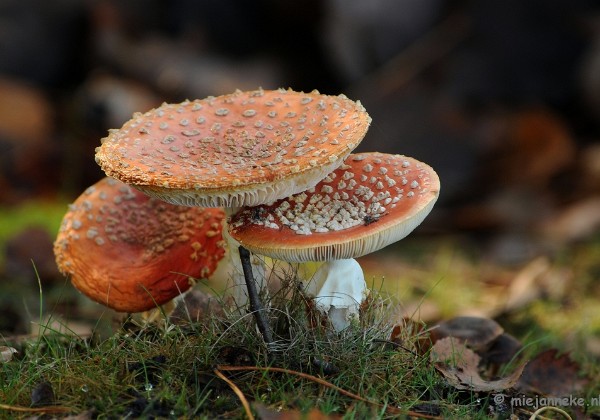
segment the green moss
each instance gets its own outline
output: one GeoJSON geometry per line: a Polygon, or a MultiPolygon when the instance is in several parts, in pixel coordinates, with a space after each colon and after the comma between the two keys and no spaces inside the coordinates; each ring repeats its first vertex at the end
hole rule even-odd
{"type": "MultiPolygon", "coordinates": [[[[67,211],[67,202],[45,201],[30,201],[15,207],[5,208],[0,208],[0,249],[3,249],[7,240],[21,231],[29,227],[40,227],[45,229],[54,237],[57,233],[61,222],[64,215],[67,211]]],[[[0,252],[0,266],[2,266],[4,255],[0,252]]]]}
{"type": "Polygon", "coordinates": [[[67,211],[67,202],[41,201],[30,201],[16,207],[6,208],[0,208],[0,244],[23,229],[32,226],[39,226],[44,228],[53,234],[57,233],[61,221],[64,215],[67,211]]]}

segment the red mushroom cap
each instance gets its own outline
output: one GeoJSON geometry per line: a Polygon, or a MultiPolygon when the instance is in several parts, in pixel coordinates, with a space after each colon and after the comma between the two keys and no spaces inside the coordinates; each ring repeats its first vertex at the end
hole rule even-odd
{"type": "Polygon", "coordinates": [[[131,312],[142,312],[167,302],[186,290],[191,286],[193,278],[206,278],[210,276],[225,253],[222,235],[222,224],[224,216],[223,210],[175,206],[150,197],[114,179],[106,178],[87,189],[70,207],[63,219],[54,247],[57,264],[62,273],[70,276],[74,286],[90,298],[118,311],[131,312]]]}
{"type": "Polygon", "coordinates": [[[234,239],[252,252],[291,262],[318,261],[354,258],[371,253],[403,238],[419,225],[431,210],[439,194],[440,188],[439,178],[432,168],[410,157],[380,153],[351,154],[342,165],[311,189],[271,204],[254,207],[245,207],[232,216],[228,222],[229,232],[234,239]]]}
{"type": "Polygon", "coordinates": [[[341,164],[343,160],[360,142],[366,133],[371,120],[361,104],[342,96],[326,96],[317,92],[303,93],[286,90],[258,90],[247,92],[238,91],[232,94],[174,104],[165,104],[144,114],[137,114],[120,129],[111,131],[96,152],[96,161],[107,174],[139,189],[148,194],[178,205],[210,207],[235,207],[268,203],[312,187],[330,172],[341,164]]]}

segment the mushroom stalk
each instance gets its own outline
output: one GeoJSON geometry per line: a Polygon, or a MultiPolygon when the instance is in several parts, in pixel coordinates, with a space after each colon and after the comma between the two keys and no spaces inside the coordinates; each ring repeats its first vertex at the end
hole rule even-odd
{"type": "Polygon", "coordinates": [[[264,308],[261,302],[257,291],[256,284],[252,271],[251,256],[250,252],[242,246],[239,246],[239,251],[240,259],[246,283],[250,308],[255,318],[259,330],[268,348],[269,348],[273,341],[270,324],[265,314],[264,308]]]}
{"type": "Polygon", "coordinates": [[[363,272],[358,262],[353,259],[344,259],[342,260],[332,260],[324,263],[317,271],[309,282],[306,290],[309,295],[313,296],[317,309],[326,314],[334,329],[339,332],[348,327],[353,319],[358,317],[361,303],[367,295],[368,291],[363,272]]]}

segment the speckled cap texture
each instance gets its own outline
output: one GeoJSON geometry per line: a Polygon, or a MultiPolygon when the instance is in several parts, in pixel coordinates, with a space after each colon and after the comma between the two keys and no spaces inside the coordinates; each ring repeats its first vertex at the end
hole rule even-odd
{"type": "Polygon", "coordinates": [[[225,252],[222,231],[224,216],[223,209],[176,206],[151,197],[115,179],[105,178],[90,187],[71,204],[63,219],[54,247],[57,265],[62,273],[69,276],[74,286],[88,297],[115,310],[126,312],[141,312],[165,303],[190,288],[194,279],[210,277],[225,252]]]}
{"type": "Polygon", "coordinates": [[[309,190],[277,201],[271,204],[241,209],[228,219],[229,234],[243,246],[255,253],[290,262],[321,261],[355,258],[374,252],[405,237],[421,223],[433,208],[440,191],[439,177],[431,167],[410,157],[375,152],[351,154],[342,165],[309,190]]]}
{"type": "Polygon", "coordinates": [[[174,104],[165,104],[143,114],[137,114],[120,129],[111,131],[96,151],[96,160],[106,174],[133,186],[150,195],[178,205],[213,207],[235,207],[265,204],[310,188],[341,164],[343,160],[360,142],[368,130],[371,119],[362,105],[343,96],[322,95],[317,92],[305,93],[288,90],[264,90],[260,89],[174,104]]]}

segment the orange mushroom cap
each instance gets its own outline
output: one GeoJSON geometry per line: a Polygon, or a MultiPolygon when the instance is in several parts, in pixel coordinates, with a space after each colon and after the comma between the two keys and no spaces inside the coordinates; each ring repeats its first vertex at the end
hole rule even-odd
{"type": "Polygon", "coordinates": [[[327,96],[317,92],[303,93],[290,90],[261,90],[247,92],[237,91],[232,94],[174,104],[165,104],[144,114],[137,114],[120,129],[111,131],[96,150],[96,160],[106,174],[134,186],[148,194],[178,205],[210,207],[235,207],[268,203],[310,188],[342,163],[343,159],[358,145],[366,133],[371,120],[362,105],[343,96],[327,96]]]}
{"type": "Polygon", "coordinates": [[[243,246],[255,253],[290,262],[321,261],[356,258],[378,250],[405,237],[424,220],[431,210],[439,194],[440,188],[439,178],[432,168],[410,157],[380,153],[350,154],[342,165],[309,190],[275,202],[269,205],[243,208],[232,216],[228,221],[230,235],[243,246]]]}
{"type": "Polygon", "coordinates": [[[54,247],[57,265],[62,273],[70,276],[74,286],[90,298],[118,311],[131,312],[142,312],[167,302],[191,287],[193,278],[207,278],[212,274],[225,251],[222,236],[222,224],[224,216],[223,210],[175,206],[150,197],[114,179],[105,178],[87,189],[70,207],[63,219],[54,247]]]}

